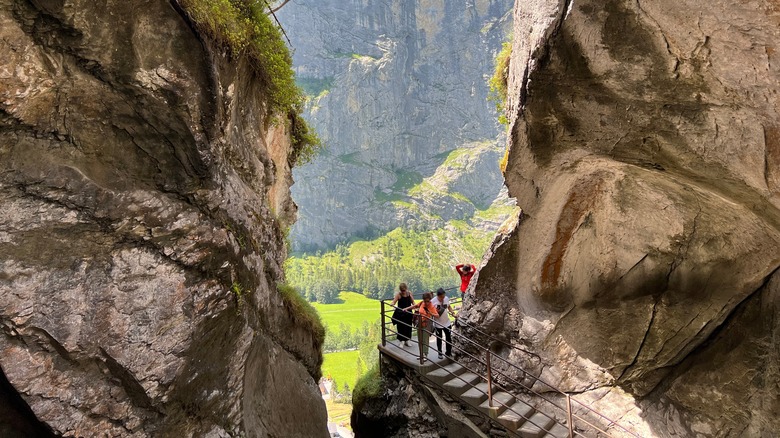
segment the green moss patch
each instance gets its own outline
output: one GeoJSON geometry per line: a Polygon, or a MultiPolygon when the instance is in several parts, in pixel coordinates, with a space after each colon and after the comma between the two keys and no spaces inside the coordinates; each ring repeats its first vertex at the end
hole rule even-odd
{"type": "Polygon", "coordinates": [[[308,328],[313,334],[319,345],[324,344],[325,330],[319,315],[315,309],[306,299],[301,296],[295,288],[285,283],[278,283],[277,289],[281,296],[284,304],[297,324],[308,328]]]}
{"type": "Polygon", "coordinates": [[[499,114],[499,122],[503,124],[508,124],[505,113],[505,105],[507,100],[509,67],[512,51],[512,42],[504,42],[500,51],[496,58],[495,67],[493,76],[489,79],[488,83],[490,91],[489,100],[493,101],[496,106],[496,110],[499,114]]]}
{"type": "Polygon", "coordinates": [[[353,390],[352,395],[353,409],[360,410],[364,405],[368,399],[377,397],[384,391],[384,383],[380,374],[378,363],[376,364],[358,379],[353,390]]]}
{"type": "Polygon", "coordinates": [[[297,84],[307,96],[314,97],[318,97],[323,93],[330,90],[332,88],[335,78],[331,75],[330,77],[320,78],[302,78],[300,77],[295,80],[297,84]]]}
{"type": "Polygon", "coordinates": [[[293,150],[289,159],[292,165],[304,163],[313,156],[321,145],[319,138],[312,132],[300,116],[303,102],[303,94],[296,84],[289,50],[282,38],[281,31],[268,15],[268,7],[265,2],[254,0],[179,0],[179,4],[187,12],[199,31],[211,37],[218,43],[229,50],[234,57],[246,57],[261,84],[266,92],[268,108],[271,113],[287,114],[290,122],[293,141],[293,150]]]}

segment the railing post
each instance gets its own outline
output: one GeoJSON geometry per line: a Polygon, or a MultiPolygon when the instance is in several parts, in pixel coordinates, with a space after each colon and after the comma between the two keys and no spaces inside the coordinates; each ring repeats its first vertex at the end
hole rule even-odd
{"type": "Polygon", "coordinates": [[[571,397],[568,393],[566,396],[567,398],[567,402],[568,422],[569,434],[569,438],[574,438],[574,434],[573,419],[571,404],[571,397]]]}
{"type": "Polygon", "coordinates": [[[492,373],[490,357],[491,357],[491,351],[488,349],[486,352],[487,380],[488,388],[488,397],[489,407],[493,408],[492,385],[492,373]]]}
{"type": "Polygon", "coordinates": [[[417,335],[419,351],[419,361],[422,366],[425,359],[423,356],[423,339],[422,330],[424,330],[422,326],[423,322],[423,316],[419,315],[417,330],[417,335]]]}
{"type": "Polygon", "coordinates": [[[383,347],[387,346],[386,345],[386,324],[385,305],[385,301],[381,299],[381,342],[383,347]]]}

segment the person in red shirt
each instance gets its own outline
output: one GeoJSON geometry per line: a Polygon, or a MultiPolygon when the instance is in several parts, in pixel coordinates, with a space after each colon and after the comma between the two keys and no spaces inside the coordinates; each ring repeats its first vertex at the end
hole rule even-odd
{"type": "Polygon", "coordinates": [[[461,293],[465,293],[467,289],[471,279],[476,271],[476,267],[472,264],[460,264],[455,267],[461,278],[461,284],[460,289],[461,293]]]}

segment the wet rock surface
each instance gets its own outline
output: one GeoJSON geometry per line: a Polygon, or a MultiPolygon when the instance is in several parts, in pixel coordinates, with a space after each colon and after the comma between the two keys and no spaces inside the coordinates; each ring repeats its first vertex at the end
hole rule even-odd
{"type": "Polygon", "coordinates": [[[617,0],[605,2],[517,2],[509,97],[511,144],[506,181],[524,214],[515,229],[497,239],[479,275],[475,290],[478,302],[462,316],[539,356],[522,361],[545,379],[632,425],[641,436],[770,436],[780,428],[777,322],[777,269],[780,264],[780,189],[777,184],[777,129],[780,76],[776,57],[780,12],[774,2],[758,1],[747,4],[617,0]]]}
{"type": "Polygon", "coordinates": [[[325,408],[316,385],[321,359],[319,343],[310,331],[297,324],[274,286],[284,278],[281,266],[286,256],[283,229],[293,223],[296,209],[290,198],[289,137],[284,124],[266,115],[264,91],[242,59],[231,59],[195,32],[178,4],[165,1],[120,2],[0,0],[0,254],[0,364],[10,385],[34,416],[57,436],[327,436],[325,408]],[[305,410],[308,421],[291,421],[299,410],[305,410]]]}

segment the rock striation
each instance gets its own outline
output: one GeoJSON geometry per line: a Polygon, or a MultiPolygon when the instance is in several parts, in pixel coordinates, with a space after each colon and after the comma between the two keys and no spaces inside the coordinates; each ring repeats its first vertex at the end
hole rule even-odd
{"type": "Polygon", "coordinates": [[[295,250],[316,250],[357,237],[369,238],[397,227],[428,229],[439,227],[449,219],[469,219],[476,209],[483,209],[499,196],[503,182],[497,163],[505,150],[492,103],[487,101],[487,77],[492,73],[495,54],[511,30],[511,0],[476,0],[432,1],[302,0],[287,4],[278,13],[295,48],[294,61],[298,79],[311,96],[305,116],[316,129],[326,145],[326,151],[311,163],[296,170],[297,183],[291,191],[300,209],[300,219],[290,230],[295,250]],[[452,183],[446,190],[428,190],[422,181],[448,168],[452,183]],[[472,157],[470,165],[457,168],[449,166],[448,157],[466,152],[472,157]],[[479,168],[479,176],[474,178],[473,168],[479,168]]]}
{"type": "Polygon", "coordinates": [[[525,213],[514,229],[497,239],[479,275],[475,291],[478,302],[462,316],[540,356],[521,361],[547,380],[631,425],[640,436],[772,436],[780,427],[780,378],[777,310],[780,305],[780,133],[780,60],[777,53],[780,36],[780,9],[774,0],[742,3],[651,0],[567,1],[517,2],[509,82],[510,152],[506,174],[507,187],[525,213]]]}
{"type": "Polygon", "coordinates": [[[0,429],[4,436],[29,436],[34,433],[64,436],[208,436],[327,436],[325,408],[316,385],[321,361],[320,339],[275,288],[284,278],[281,266],[286,256],[283,230],[294,221],[296,208],[290,197],[290,141],[285,122],[267,114],[264,90],[243,58],[234,59],[195,31],[178,3],[158,0],[144,2],[64,0],[0,0],[0,279],[0,400],[0,429]]]}

